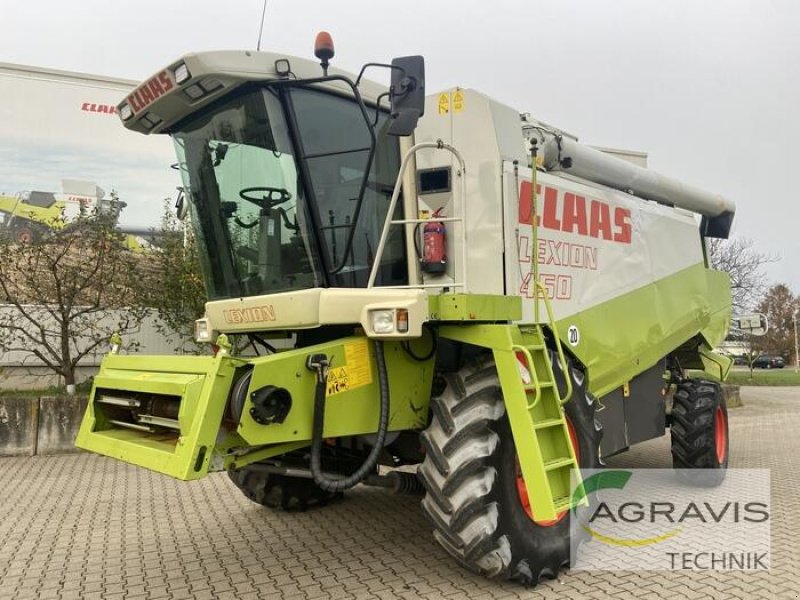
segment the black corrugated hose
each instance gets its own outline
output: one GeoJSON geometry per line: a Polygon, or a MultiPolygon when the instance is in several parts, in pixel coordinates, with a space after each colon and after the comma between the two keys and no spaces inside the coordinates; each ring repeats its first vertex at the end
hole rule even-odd
{"type": "MultiPolygon", "coordinates": [[[[362,464],[354,473],[346,477],[333,479],[322,473],[321,458],[325,409],[326,383],[326,378],[319,370],[315,390],[310,467],[314,482],[323,490],[331,492],[340,492],[351,488],[359,483],[374,470],[383,447],[387,433],[389,417],[389,387],[382,341],[373,341],[373,347],[378,373],[378,382],[380,394],[380,417],[374,445],[362,464]]],[[[309,359],[309,368],[317,357],[312,355],[309,359]]]]}

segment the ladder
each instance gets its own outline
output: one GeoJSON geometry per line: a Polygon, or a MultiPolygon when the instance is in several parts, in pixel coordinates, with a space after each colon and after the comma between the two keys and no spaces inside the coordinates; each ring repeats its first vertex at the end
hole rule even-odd
{"type": "Polygon", "coordinates": [[[556,349],[553,353],[546,345],[542,324],[523,326],[513,336],[510,350],[495,350],[494,357],[522,471],[525,475],[525,482],[531,507],[537,521],[550,521],[556,519],[560,513],[571,508],[571,474],[573,469],[579,478],[580,471],[563,408],[572,395],[572,382],[553,318],[552,309],[543,286],[537,281],[537,295],[543,299],[547,311],[548,323],[554,335],[556,349]],[[564,395],[560,390],[553,369],[553,360],[557,360],[564,377],[564,395]]]}

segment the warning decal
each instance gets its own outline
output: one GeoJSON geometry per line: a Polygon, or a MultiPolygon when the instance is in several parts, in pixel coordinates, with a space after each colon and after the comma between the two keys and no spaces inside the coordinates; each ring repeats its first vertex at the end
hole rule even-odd
{"type": "Polygon", "coordinates": [[[329,396],[342,392],[347,391],[350,387],[348,372],[346,367],[333,367],[329,369],[327,380],[327,386],[326,395],[329,396]]]}
{"type": "Polygon", "coordinates": [[[438,111],[440,115],[449,113],[450,102],[450,98],[448,93],[443,93],[439,95],[438,106],[438,111]]]}
{"type": "Polygon", "coordinates": [[[330,396],[364,386],[372,383],[372,370],[368,342],[364,339],[344,345],[345,365],[338,367],[331,367],[328,372],[326,394],[330,396]]]}
{"type": "Polygon", "coordinates": [[[453,111],[456,113],[461,112],[464,108],[464,95],[461,90],[457,90],[453,93],[452,97],[453,111]]]}
{"type": "Polygon", "coordinates": [[[345,359],[349,374],[351,388],[364,386],[372,383],[372,371],[368,343],[366,339],[362,339],[351,343],[345,344],[344,348],[345,352],[345,359]]]}

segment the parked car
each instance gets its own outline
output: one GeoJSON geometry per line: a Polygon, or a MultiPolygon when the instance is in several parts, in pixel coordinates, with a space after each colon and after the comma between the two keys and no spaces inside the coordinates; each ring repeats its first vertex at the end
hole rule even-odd
{"type": "Polygon", "coordinates": [[[784,368],[785,362],[783,358],[779,356],[762,355],[757,358],[753,361],[753,367],[770,369],[771,368],[784,368]]]}
{"type": "Polygon", "coordinates": [[[734,356],[733,359],[733,364],[737,366],[747,366],[748,364],[748,360],[746,356],[744,355],[740,355],[738,356],[734,356]]]}

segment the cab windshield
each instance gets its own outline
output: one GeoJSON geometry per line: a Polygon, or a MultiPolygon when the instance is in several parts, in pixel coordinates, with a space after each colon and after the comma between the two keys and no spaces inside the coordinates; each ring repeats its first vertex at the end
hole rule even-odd
{"type": "MultiPolygon", "coordinates": [[[[366,287],[400,161],[398,139],[387,135],[388,117],[380,112],[375,129],[376,144],[372,163],[367,173],[371,143],[370,127],[356,101],[309,88],[267,86],[248,90],[217,105],[173,131],[183,183],[191,203],[191,215],[210,299],[257,295],[316,287],[366,287]],[[357,202],[366,175],[363,201],[357,202]]],[[[399,228],[394,228],[378,270],[378,284],[397,285],[407,283],[404,241],[399,228]]]]}

